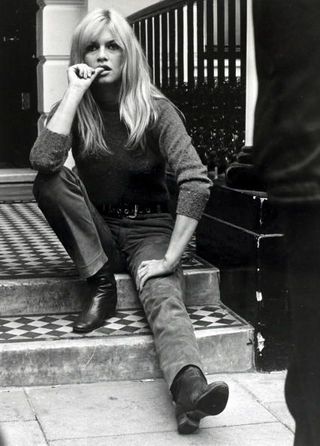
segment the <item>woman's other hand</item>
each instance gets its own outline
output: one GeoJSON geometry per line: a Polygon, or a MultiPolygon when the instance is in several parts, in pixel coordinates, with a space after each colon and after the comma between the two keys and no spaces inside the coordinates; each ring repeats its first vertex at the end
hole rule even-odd
{"type": "Polygon", "coordinates": [[[141,291],[145,283],[149,278],[165,276],[171,274],[175,270],[175,266],[171,265],[167,262],[165,258],[159,260],[150,260],[142,261],[138,268],[137,275],[137,279],[138,291],[141,291]]]}
{"type": "Polygon", "coordinates": [[[69,88],[76,89],[79,93],[84,94],[86,90],[90,87],[93,82],[98,75],[103,72],[103,68],[101,67],[95,69],[86,64],[82,63],[83,64],[77,64],[69,67],[68,72],[68,78],[69,88]]]}

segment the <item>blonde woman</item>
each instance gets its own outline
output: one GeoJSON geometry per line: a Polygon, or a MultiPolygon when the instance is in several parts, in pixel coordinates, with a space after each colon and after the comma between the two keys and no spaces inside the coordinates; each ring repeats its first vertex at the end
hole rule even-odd
{"type": "Polygon", "coordinates": [[[33,168],[39,171],[34,186],[34,193],[39,206],[76,265],[80,276],[87,279],[94,289],[93,296],[74,324],[73,331],[85,333],[102,326],[105,319],[114,315],[117,299],[114,273],[126,270],[132,275],[153,334],[161,368],[175,401],[178,431],[183,434],[191,433],[198,429],[201,417],[219,414],[225,408],[228,398],[228,386],[222,382],[208,384],[204,376],[198,348],[191,323],[183,303],[183,275],[178,262],[193,233],[209,196],[210,182],[180,118],[174,107],[151,83],[147,64],[141,48],[131,28],[124,18],[113,10],[95,10],[85,17],[74,32],[68,75],[68,86],[63,97],[50,114],[46,127],[38,137],[31,151],[30,160],[33,168]],[[176,174],[179,193],[175,223],[168,210],[168,193],[165,180],[165,172],[167,163],[176,174]],[[76,165],[76,171],[67,170],[64,164],[71,146],[76,165]]]}

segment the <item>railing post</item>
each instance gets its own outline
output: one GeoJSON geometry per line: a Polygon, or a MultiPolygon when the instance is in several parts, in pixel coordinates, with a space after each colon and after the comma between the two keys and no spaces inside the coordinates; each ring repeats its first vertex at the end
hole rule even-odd
{"type": "Polygon", "coordinates": [[[245,142],[246,146],[253,146],[254,117],[255,107],[257,97],[258,87],[255,59],[254,31],[253,27],[252,6],[252,0],[247,0],[247,51],[246,74],[246,104],[245,127],[245,142]]]}

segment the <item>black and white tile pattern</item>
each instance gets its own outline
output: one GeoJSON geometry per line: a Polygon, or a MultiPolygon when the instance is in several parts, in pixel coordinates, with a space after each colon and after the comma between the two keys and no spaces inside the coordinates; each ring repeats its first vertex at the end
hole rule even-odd
{"type": "Polygon", "coordinates": [[[76,271],[71,260],[61,244],[47,223],[36,203],[7,203],[5,204],[0,204],[0,279],[30,277],[54,277],[76,275],[76,271]]]}
{"type": "MultiPolygon", "coordinates": [[[[72,326],[77,314],[61,314],[59,315],[2,317],[0,319],[0,343],[9,342],[71,338],[78,338],[84,335],[72,333],[72,326]]],[[[122,310],[117,312],[115,316],[107,320],[104,326],[86,335],[90,337],[99,337],[119,335],[129,335],[133,334],[137,335],[150,334],[150,329],[146,320],[143,310],[139,309],[132,310],[122,310]]],[[[216,306],[193,306],[187,308],[192,323],[195,330],[231,327],[242,325],[242,321],[220,304],[216,306]]]]}
{"type": "MultiPolygon", "coordinates": [[[[35,202],[15,202],[13,203],[0,203],[0,279],[9,279],[35,277],[49,277],[76,276],[77,272],[72,261],[48,224],[35,202]]],[[[194,255],[194,243],[191,243],[189,248],[183,258],[183,266],[187,268],[207,268],[211,265],[194,255]]]]}

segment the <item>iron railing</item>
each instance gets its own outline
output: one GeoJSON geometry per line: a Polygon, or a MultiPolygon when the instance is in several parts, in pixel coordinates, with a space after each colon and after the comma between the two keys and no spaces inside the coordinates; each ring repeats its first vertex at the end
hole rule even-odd
{"type": "Polygon", "coordinates": [[[212,85],[217,82],[222,84],[227,78],[230,83],[235,83],[241,79],[241,84],[245,86],[246,64],[246,0],[164,0],[140,11],[128,17],[129,22],[133,25],[135,33],[145,52],[152,74],[154,83],[161,88],[173,87],[187,83],[190,89],[197,84],[205,83],[212,85]]]}

